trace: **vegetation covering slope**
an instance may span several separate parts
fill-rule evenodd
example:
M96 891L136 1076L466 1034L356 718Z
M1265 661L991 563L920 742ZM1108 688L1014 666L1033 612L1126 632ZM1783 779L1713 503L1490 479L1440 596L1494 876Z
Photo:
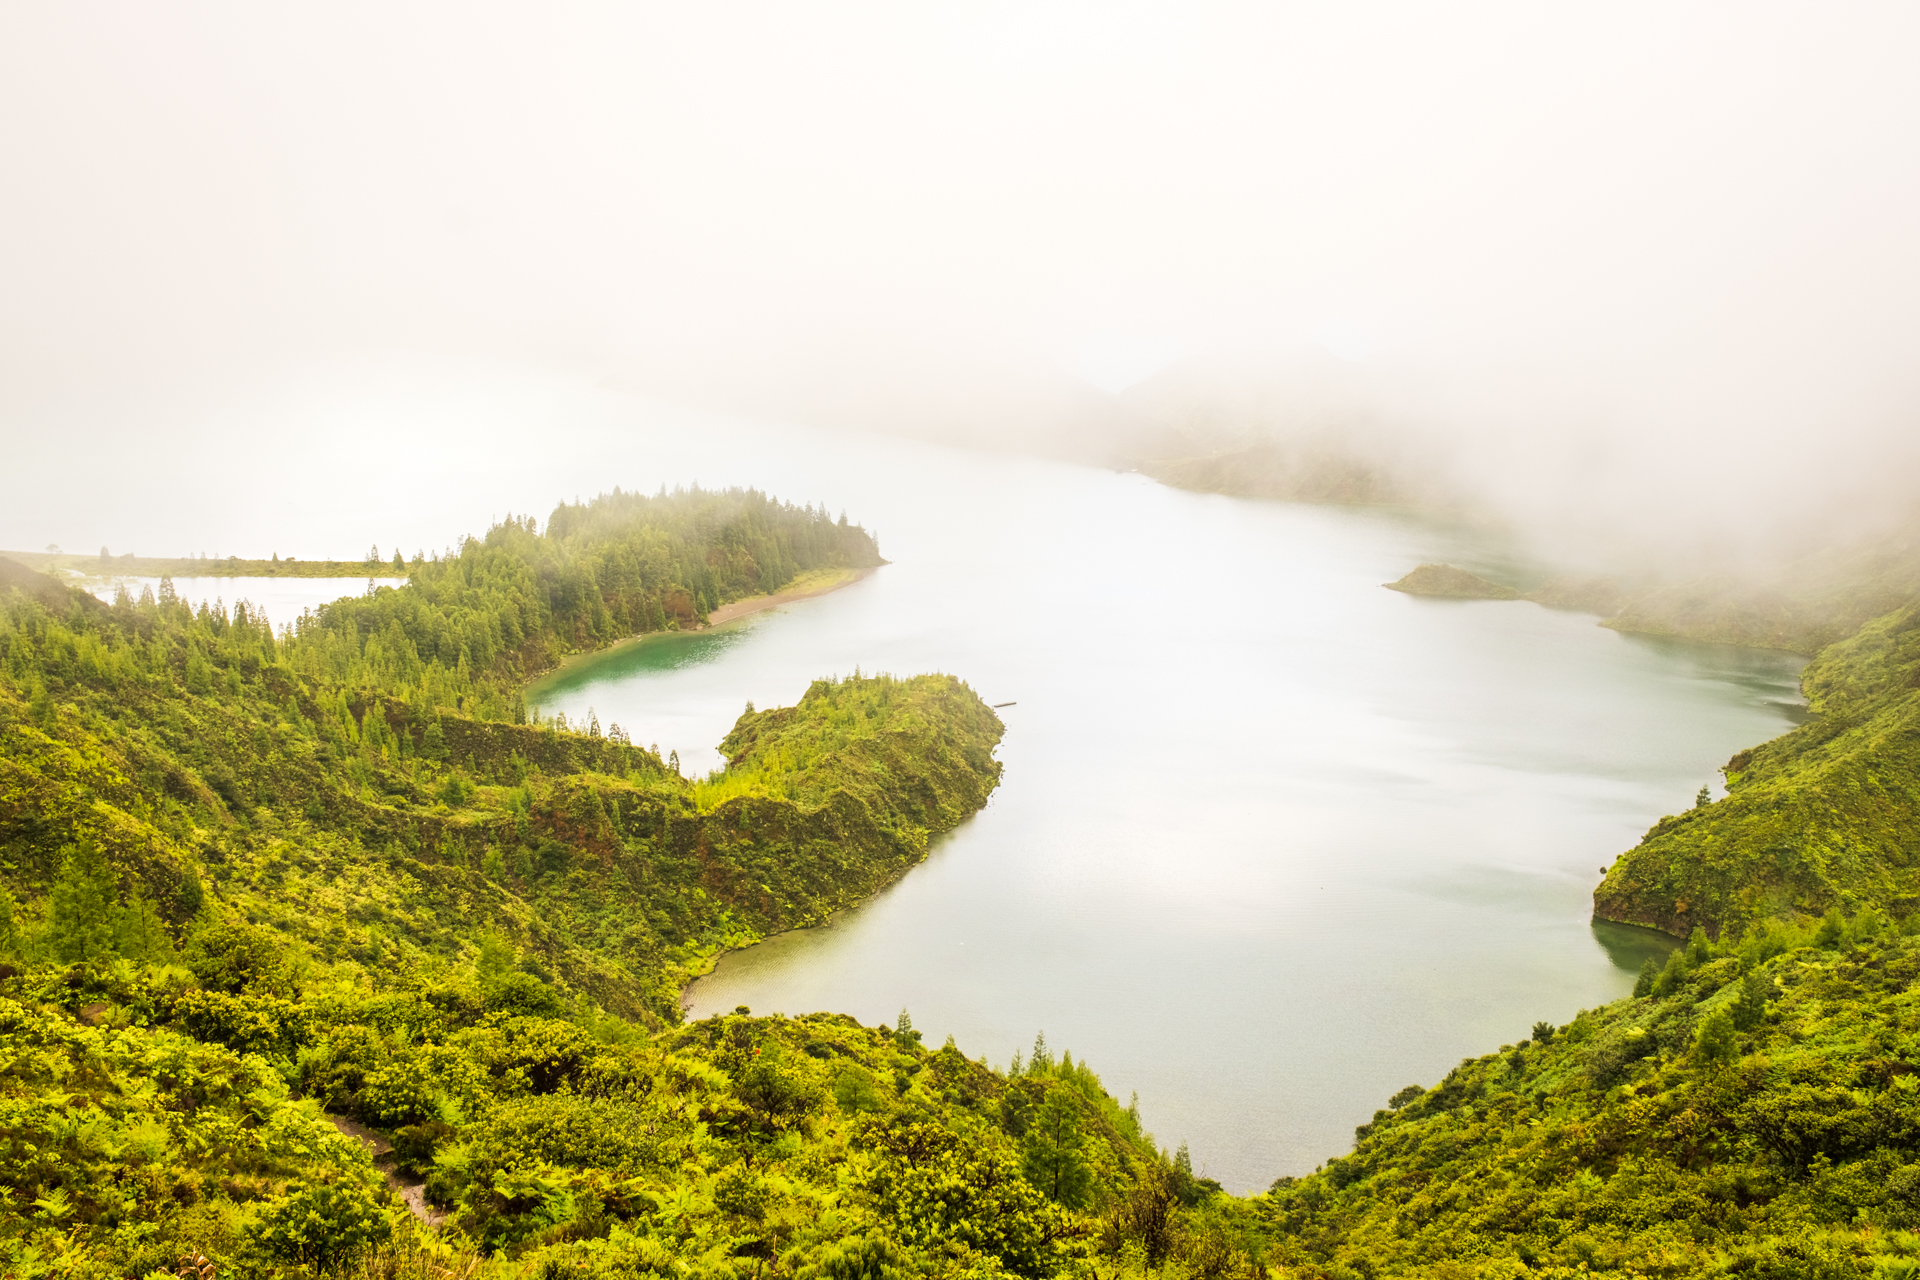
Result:
M924 855L929 838L979 809L997 782L998 718L951 676L818 680L795 707L745 713L726 741L727 768L691 782L619 733L480 720L447 706L448 680L479 663L423 660L410 635L459 630L463 607L554 548L509 525L504 547L469 549L412 586L333 610L292 636L170 599L100 601L17 569L0 592L0 1267L10 1276L195 1274L569 1275L1052 1275L1096 1254L1161 1267L1174 1254L1243 1270L1261 1245L1184 1166L1157 1150L1090 1071L1043 1048L1011 1075L919 1043L908 1022L875 1031L838 1016L678 1023L680 986L719 949L808 922L870 894ZM523 641L604 636L599 616L652 598L589 565L579 575L598 595L566 597L564 558ZM593 533L558 518L560 551Z
M371 688L418 703L456 708L480 719L525 719L519 690L528 678L550 668L570 653L593 650L635 634L700 626L715 607L738 598L777 591L805 571L872 567L882 562L871 534L821 510L791 506L750 490L704 491L697 488L650 496L615 491L586 503L560 505L540 532L533 521L510 518L462 545L456 555L411 565L409 590L382 589L325 607L300 622L286 661L295 672L312 680Z
M1358 1131L1354 1150L1305 1179L1284 1179L1255 1204L1280 1240L1273 1257L1283 1274L1303 1276L1585 1276L1897 1277L1920 1274L1920 1144L1920 940L1899 936L1879 913L1865 911L1849 925L1836 913L1815 931L1762 930L1735 947L1715 947L1700 935L1659 974L1643 974L1640 996L1583 1013L1563 1029L1540 1023L1528 1039L1463 1063L1432 1089L1409 1087Z
M847 1017L717 1018L650 1037L634 1024L595 1014L513 967L510 952L487 941L475 962L386 972L289 962L268 931L224 925L197 934L185 969L102 964L36 968L5 983L0 1006L0 1186L14 1210L0 1219L0 1254L9 1275L171 1275L183 1256L205 1258L219 1275L756 1276L1054 1275L1095 1254L1164 1264L1169 1252L1244 1271L1259 1237L1193 1208L1208 1192L1166 1159L1088 1069L1042 1052L1011 1078L946 1047L929 1052L904 1016L894 1028L865 1028ZM357 1119L364 1142L342 1136L322 1110ZM421 1217L400 1208L393 1191L405 1190Z
M1595 914L1607 919L1650 925L1683 936L1697 924L1714 933L1772 916L1817 916L1835 904L1850 910L1869 905L1907 915L1920 904L1920 605L1880 617L1851 638L1826 648L1807 668L1802 680L1816 718L1778 739L1734 756L1727 766L1728 796L1656 823L1640 844L1615 861L1595 896Z

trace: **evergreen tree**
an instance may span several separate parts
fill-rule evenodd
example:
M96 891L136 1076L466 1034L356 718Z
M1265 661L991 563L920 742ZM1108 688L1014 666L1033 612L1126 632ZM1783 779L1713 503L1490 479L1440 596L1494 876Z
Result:
M33 723L44 731L51 731L55 726L56 716L54 704L44 683L37 674L33 678L29 687L29 717Z
M495 930L491 929L481 935L476 960L476 972L483 983L496 981L512 971L517 961L517 955L511 943Z
M1652 995L1660 974L1660 966L1654 958L1648 957L1644 962L1637 979L1632 994L1636 999Z
M174 951L172 940L156 910L135 888L125 905L114 912L113 931L116 951L129 959L147 963L154 963L170 959Z
M1027 1069L1029 1075L1041 1075L1050 1074L1053 1066L1053 1059L1046 1042L1043 1030L1037 1034Z
M4 889L0 889L0 958L11 958L19 954L23 940L18 905L11 894Z
M1738 1051L1734 1019L1724 1008L1708 1016L1701 1024L1696 1034L1692 1055L1695 1061L1703 1065L1711 1065L1733 1061Z
M1086 1205L1092 1188L1092 1174L1083 1152L1083 1130L1078 1102L1071 1088L1055 1084L1033 1118L1022 1140L1022 1164L1028 1180L1051 1200L1073 1209Z
M90 836L83 836L79 842L65 847L62 866L50 892L49 945L55 959L69 964L104 958L114 951L116 879Z
M1741 990L1733 1005L1733 1019L1736 1029L1745 1032L1755 1030L1764 1022L1767 1002L1772 990L1772 981L1757 970L1748 972L1742 981Z
M1673 952L1654 983L1653 994L1663 997L1674 993L1684 984L1690 975L1690 968L1685 949Z
M1823 919L1815 937L1815 944L1822 947L1839 946L1846 938L1846 921L1837 905L1832 907Z
M1712 802L1708 786L1703 785L1696 794L1694 808L1699 809L1708 808Z
M1696 926L1692 931L1687 944L1687 954L1690 965L1697 967L1707 962L1711 956L1711 944L1702 926Z

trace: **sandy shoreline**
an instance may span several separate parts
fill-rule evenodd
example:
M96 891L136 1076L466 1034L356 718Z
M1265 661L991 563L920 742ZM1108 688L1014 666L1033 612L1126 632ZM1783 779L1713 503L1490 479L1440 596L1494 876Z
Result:
M872 567L844 571L834 578L769 595L744 598L715 609L709 615L705 629L719 626L745 616L786 603L827 594L859 581L875 571Z

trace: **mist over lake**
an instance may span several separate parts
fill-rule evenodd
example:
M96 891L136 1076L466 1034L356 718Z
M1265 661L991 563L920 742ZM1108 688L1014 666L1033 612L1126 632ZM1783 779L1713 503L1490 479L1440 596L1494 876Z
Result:
M1089 1061L1122 1101L1136 1090L1147 1125L1166 1148L1188 1142L1196 1169L1241 1192L1308 1170L1348 1148L1352 1130L1401 1085L1435 1080L1457 1061L1627 993L1642 959L1666 948L1654 935L1589 922L1597 872L1663 814L1682 811L1731 754L1794 724L1800 658L1620 634L1528 602L1428 601L1381 589L1419 562L1445 560L1524 586L1543 576L1492 532L1398 513L1247 501L1177 492L1132 475L851 435L811 434L786 446L743 425L733 437L650 435L627 446L657 464L663 450L694 475L735 474L751 448L758 484L776 494L816 493L826 478L892 562L853 586L709 632L648 638L573 665L530 691L541 712L616 724L703 774L742 707L793 704L816 676L862 672L953 671L1003 710L1005 778L992 803L889 891L832 923L728 956L691 990L688 1014L835 1011L890 1024L904 1006L925 1035L1003 1065L1036 1036Z

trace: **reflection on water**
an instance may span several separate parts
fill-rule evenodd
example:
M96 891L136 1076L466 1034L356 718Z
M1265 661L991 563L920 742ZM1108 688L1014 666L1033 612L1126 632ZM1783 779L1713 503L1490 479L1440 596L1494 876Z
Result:
M1171 491L1139 477L892 442L816 436L802 446L735 448L759 487L804 501L820 494L880 531L890 565L842 591L759 614L721 631L638 643L545 680L532 699L544 710L617 722L704 773L744 703L791 705L814 678L854 671L954 671L1003 710L1005 779L991 804L889 891L832 922L727 957L691 990L691 1012L833 1010L888 1023L907 1005L918 1028L1002 1064L1038 1032L1092 1063L1120 1098L1137 1089L1149 1128L1232 1189L1249 1190L1323 1162L1394 1090L1626 992L1654 939L1591 924L1590 895L1604 866L1663 814L1681 810L1734 751L1788 729L1799 664L1792 656L1618 635L1584 616L1517 602L1428 601L1380 589L1422 561L1444 560L1525 585L1543 572L1484 533L1395 514L1240 501Z
M1661 964L1682 944L1679 940L1658 931L1631 925L1595 920L1591 926L1593 935L1605 951L1609 960L1616 968L1636 976L1649 958Z

